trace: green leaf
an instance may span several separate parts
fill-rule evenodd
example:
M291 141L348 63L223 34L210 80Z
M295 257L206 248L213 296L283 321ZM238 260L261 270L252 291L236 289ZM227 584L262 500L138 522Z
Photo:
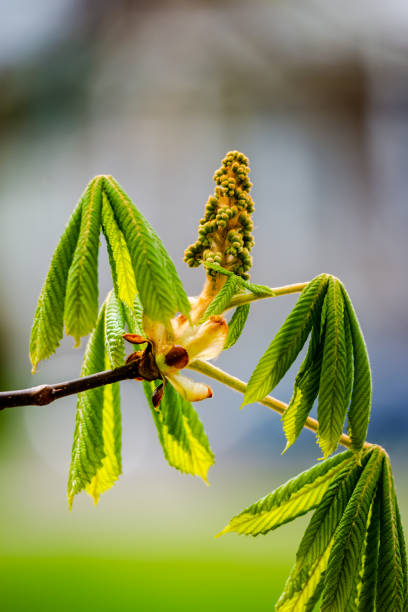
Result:
M74 496L88 485L102 466L105 455L103 432L103 415L104 393L103 387L99 387L78 394L76 418L71 464L69 472L68 489L68 499L71 508ZM105 314L105 303L101 308L95 328L89 339L86 349L81 373L82 377L104 370L105 364L104 322Z
M190 305L173 263L159 238L145 218L135 207L129 198L114 179L110 176L104 176L104 190L111 206L119 228L122 232L129 250L140 298L145 314L151 319L168 324L169 319L179 311L188 315Z
M300 295L294 308L257 365L249 381L244 398L243 405L255 402L265 397L278 383L285 374L296 358L303 346L311 329L315 317L320 315L323 299L327 288L328 278L326 274L322 274L310 282Z
M365 538L368 515L382 470L384 453L376 446L371 452L369 460L362 473L349 501L335 534L335 540L330 555L326 571L322 605L321 608L322 612L343 612L348 604L352 593L353 583L353 578L358 570ZM385 607L380 610L394 610L395 608L389 608Z
M99 176L94 178L88 186L83 197L81 223L80 231L71 266L69 270L65 300L64 314L66 333L73 336L78 347L81 337L91 332L95 324L98 313L98 255L102 197L101 198L103 177Z
M241 288L244 288L254 295L260 298L271 297L275 297L276 295L275 291L269 287L265 285L255 284L245 280L241 277L217 264L208 262L203 262L205 267L215 271L229 277L230 278L234 278L238 280Z
M352 460L345 464L343 469L337 473L335 477L331 482L321 502L317 508L304 534L298 549L296 557L298 570L306 566L311 566L321 555L327 547L341 519L345 509L364 469L371 455L367 454L362 460L361 465Z
M352 441L353 449L360 452L366 437L370 415L372 392L372 388L370 364L364 339L356 314L346 290L342 287L346 313L350 324L350 328L353 346L354 362L354 378L353 387L350 405L348 413L348 431Z
M34 373L39 361L47 358L53 354L58 346L63 336L64 318L64 306L68 274L74 254L80 230L83 196L80 200L69 221L54 253L48 273L40 294L34 318L30 342L30 356Z
M296 441L302 430L316 398L319 390L321 367L323 354L324 336L324 330L321 336L320 330L317 326L313 326L312 333L307 355L299 370L295 380L294 391L287 409L282 416L283 428L287 441L284 452Z
M235 344L239 338L244 328L249 314L250 308L250 304L245 304L237 307L231 319L228 324L228 333L224 350L231 348Z
M264 534L306 513L320 504L332 480L345 469L349 469L352 458L352 453L346 451L316 465L284 484L268 495L246 509L232 519L219 535L231 532L248 535Z
M332 538L327 546L312 566L295 575L290 575L285 585L285 588L275 607L276 611L283 612L300 612L311 611L318 600L321 594L324 584L325 570L327 566L327 562L332 548L334 538Z
M343 463L342 469L338 471L332 479L305 532L296 555L296 563L291 572L277 606L277 610L296 610L313 609L313 603L319 599L324 586L324 580L329 557L335 538L335 532L350 498L363 470L369 459L370 453L363 456L361 465L357 464L351 457L351 453L348 453L349 459Z
M405 540L404 536L404 532L397 500L396 495L394 497L395 511L397 523L397 528L399 541L399 545L401 561L401 567L403 578L403 608L404 610L408 609L408 576L407 557Z
M113 266L112 275L116 279L117 287L117 294L120 300L132 308L137 291L135 277L129 252L124 237L117 224L111 207L105 193L102 193L102 226L108 247L112 255L112 259L111 266Z
M319 423L318 441L325 457L331 454L337 447L342 431L348 405L348 371L344 316L344 308L341 284L337 279L330 277L327 292L327 302L326 329L320 379L317 414Z
M229 277L221 289L209 305L200 321L202 323L207 320L210 316L222 314L226 309L232 298L240 289L241 279L237 276L234 275Z
M378 577L379 546L380 530L381 494L381 486L377 490L372 506L370 519L367 532L363 566L361 577L361 585L356 604L356 609L362 612L369 610L375 610L376 588Z
M105 338L106 348L109 358L109 367L115 368L123 365L125 356L124 341L123 337L125 322L124 314L122 304L116 296L113 290L108 295L106 300L105 319Z
M102 465L97 471L95 475L86 487L86 491L94 500L95 505L98 503L100 495L110 489L117 480L122 472L121 455L121 421L120 398L120 388L119 383L114 383L103 387L103 415L102 413L103 426L102 430L104 449L104 457L102 461ZM109 370L110 364L109 355L105 354L105 368Z
M406 578L403 573L400 545L400 534L398 528L398 520L394 487L390 461L384 452L384 461L382 477L382 490L380 528L380 541L377 590L377 610L387 610L398 612L405 610L406 598Z
M207 476L208 470L214 463L214 456L210 448L208 440L201 422L191 403L182 398L169 383L166 384L164 396L160 405L160 414L154 409L151 400L152 392L156 384L143 382L145 393L151 409L165 457L169 464L182 472L198 476L202 478L204 482L208 483Z

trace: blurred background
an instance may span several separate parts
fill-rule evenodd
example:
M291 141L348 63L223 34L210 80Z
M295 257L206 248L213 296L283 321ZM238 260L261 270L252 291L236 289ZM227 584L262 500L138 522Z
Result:
M1 0L0 61L0 387L5 390L77 377L84 348L74 351L71 339L65 339L53 359L41 364L34 379L30 373L28 342L36 301L54 249L73 208L89 179L100 172L113 174L159 233L177 266L189 294L198 294L204 274L183 264L183 249L194 241L206 199L213 189L212 174L228 150L239 149L250 157L255 205L254 282L276 285L305 281L324 271L335 274L345 283L359 316L372 362L375 395L368 439L385 445L393 462L402 515L408 515L408 487L406 472L408 428L407 398L408 290L406 281L408 212L408 4L402 0L354 2L346 11L342 2L288 0L144 2L95 0ZM84 493L67 512L66 489L76 402L72 396L49 406L11 409L0 414L0 554L1 596L3 612L47 610L247 610L276 601L295 556L297 542L308 519L301 519L260 539L231 536L212 538L234 514L317 460L320 455L311 433L307 431L283 458L284 441L279 418L258 404L239 410L240 396L213 384L216 397L197 406L218 462L209 472L210 487L167 467L138 382L122 382L124 473L114 489L104 495L97 509ZM297 298L288 296L255 305L240 343L219 358L218 365L246 380ZM101 298L111 288L106 257L101 248L100 265ZM282 400L289 401L295 368L273 393Z

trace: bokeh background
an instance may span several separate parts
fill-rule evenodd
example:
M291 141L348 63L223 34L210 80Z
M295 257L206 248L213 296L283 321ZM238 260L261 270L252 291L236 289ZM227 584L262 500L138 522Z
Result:
M239 149L250 157L256 211L253 280L273 286L308 280L325 271L342 278L359 314L372 362L374 385L373 417L368 439L386 445L393 461L403 517L408 509L407 320L408 134L408 4L402 0L342 2L288 0L144 2L96 0L1 0L0 53L0 384L3 390L72 378L79 374L83 349L74 351L71 340L64 340L55 357L41 365L35 378L29 373L28 340L36 301L57 241L78 198L90 178L99 173L113 173L162 237L190 294L199 293L203 271L188 269L183 262L183 249L195 240L198 221L213 185L211 176L228 150ZM218 461L209 473L211 487L171 469L164 461L150 415L137 382L122 382L124 475L95 509L86 494L78 497L70 514L66 503L66 481L74 425L75 398L66 398L50 406L8 410L0 414L0 605L3 611L251 610L273 604L283 586L306 520L299 520L263 538L214 537L231 516L311 464L321 455L310 431L282 458L284 442L279 418L257 404L239 411L240 397L214 383L215 398L197 406ZM218 365L246 379L296 299L292 295L254 305L247 329L236 347L222 355ZM101 295L110 289L107 261L102 248L100 268ZM287 402L293 382L294 369L274 393Z

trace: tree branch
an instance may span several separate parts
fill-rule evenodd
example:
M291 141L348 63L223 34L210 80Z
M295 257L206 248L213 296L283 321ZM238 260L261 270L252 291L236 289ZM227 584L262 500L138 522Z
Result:
M115 369L101 372L72 380L48 385L46 384L26 389L0 392L0 410L11 407L31 405L46 405L62 397L74 394L123 380L130 379L134 379L155 380L161 377L150 353L137 360L132 361Z

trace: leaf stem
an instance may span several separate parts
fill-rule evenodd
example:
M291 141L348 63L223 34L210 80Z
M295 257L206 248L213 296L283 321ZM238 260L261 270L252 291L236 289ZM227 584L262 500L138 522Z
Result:
M241 305L246 304L263 299L285 295L295 293L300 293L310 282L304 282L295 284L287 285L275 288L271 288L271 291L273 291L273 295L256 295L250 292L243 294L239 294L233 297L227 308L228 309L234 308Z
M245 393L247 386L245 382L229 374L217 367L207 362L196 360L188 365L188 368L205 375L243 394ZM289 405L271 396L267 396L258 402L259 403L273 410L282 416ZM317 434L319 424L317 420L309 416L306 420L304 427ZM343 433L340 437L339 444L349 449L352 448L351 440L349 436ZM373 445L368 442L364 442L364 448L368 448Z

